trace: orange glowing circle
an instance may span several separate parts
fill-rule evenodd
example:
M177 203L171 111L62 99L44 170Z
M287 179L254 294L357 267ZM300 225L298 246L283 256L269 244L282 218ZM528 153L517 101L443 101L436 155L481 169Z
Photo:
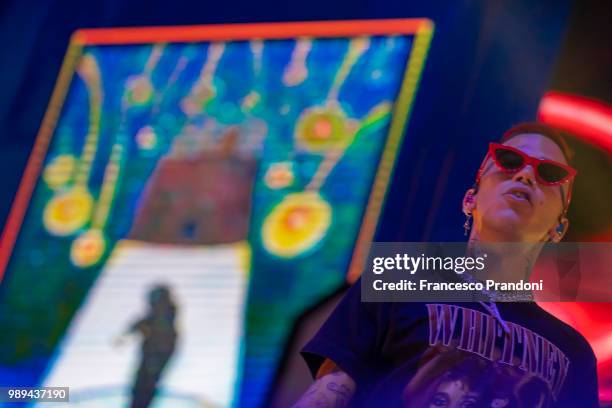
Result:
M325 107L316 107L305 110L300 116L296 124L295 137L299 145L306 150L313 152L323 152L332 149L344 148L352 142L356 131L355 121L347 118L345 114L339 106L329 106Z
M286 213L284 217L283 222L286 228L291 231L299 231L307 226L308 221L310 214L310 209L306 206L297 206Z
M330 137L333 129L329 119L324 117L321 117L315 122L313 136L321 139L325 139Z
M94 265L99 261L104 253L106 246L106 240L102 232L97 229L91 229L80 235L72 244L70 255L72 263L76 266L84 268Z
M271 253L279 257L290 258L304 253L313 248L323 239L331 224L332 212L332 206L316 192L301 192L288 195L271 211L264 222L262 229L262 238L264 247Z
M267 186L272 189L278 189L286 187L292 184L294 180L294 175L291 163L287 162L273 163L266 172L264 179Z

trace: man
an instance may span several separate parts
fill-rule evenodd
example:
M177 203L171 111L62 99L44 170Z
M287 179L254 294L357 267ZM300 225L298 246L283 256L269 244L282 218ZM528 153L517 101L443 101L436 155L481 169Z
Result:
M591 348L584 338L574 330L543 310L535 302L517 303L361 303L359 281L349 291L317 334L301 351L316 379L295 407L429 407L466 408L555 407L566 408L598 406L596 360ZM566 215L575 171L568 164L570 153L562 137L555 131L543 125L531 123L514 127L505 134L500 144L492 144L480 168L475 185L466 192L463 202L467 232L473 219L468 248L499 242L525 243L535 257L545 242L560 242L569 225ZM506 252L498 262L500 275L521 267L521 257Z

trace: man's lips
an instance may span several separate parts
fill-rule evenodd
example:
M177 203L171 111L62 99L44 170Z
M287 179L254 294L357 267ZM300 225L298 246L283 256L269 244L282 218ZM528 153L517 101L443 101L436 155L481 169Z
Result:
M532 205L531 193L528 188L522 187L513 187L508 190L504 195L516 201L526 203Z

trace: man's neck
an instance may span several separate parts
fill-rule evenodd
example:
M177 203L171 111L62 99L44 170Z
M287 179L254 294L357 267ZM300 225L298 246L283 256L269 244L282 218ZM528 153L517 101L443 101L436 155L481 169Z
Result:
M521 280L529 281L533 267L542 248L542 243L529 243L511 242L507 243L499 242L485 242L480 240L473 234L470 238L467 249L469 255L475 257L485 256L486 260L486 268L482 271L485 273L480 276L476 272L472 276L478 280L493 279L499 282L517 282Z

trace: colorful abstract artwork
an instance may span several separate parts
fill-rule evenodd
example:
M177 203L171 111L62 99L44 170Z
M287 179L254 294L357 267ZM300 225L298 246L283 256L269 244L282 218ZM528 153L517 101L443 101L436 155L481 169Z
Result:
M425 61L434 26L426 19L402 20L271 24L78 31L74 37L3 238L0 265L5 277L0 295L0 379L9 384L71 386L71 402L85 406L122 406L133 395L140 345L136 337L120 346L112 340L133 326L156 305L151 296L162 288L172 302L173 338L153 406L262 406L297 318L308 308L357 275L372 237Z

